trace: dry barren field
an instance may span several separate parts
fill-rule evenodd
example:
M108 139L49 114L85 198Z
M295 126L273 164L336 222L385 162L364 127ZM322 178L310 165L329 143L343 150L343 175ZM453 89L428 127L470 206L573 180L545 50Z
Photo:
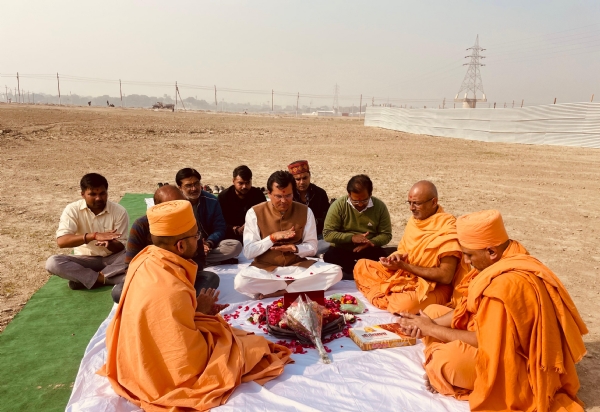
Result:
M48 255L60 253L53 238L60 214L66 204L79 198L78 180L85 173L94 171L105 175L109 182L109 198L116 202L126 193L154 192L157 182L174 182L175 172L183 167L195 167L201 172L204 184L229 186L234 166L246 164L253 170L255 186L264 186L270 173L297 159L308 159L313 171L313 181L327 190L330 197L343 195L348 177L358 173L368 173L374 182L374 194L388 204L394 225L394 241L398 242L409 215L405 202L407 191L416 180L429 179L437 185L442 205L455 216L492 207L501 210L511 238L519 240L536 256L558 274L571 294L590 330L585 339L589 353L578 366L582 387L580 394L589 409L600 409L600 364L600 285L598 279L600 272L600 150L575 148L487 143L407 134L364 126L356 119L296 118L198 113L179 113L113 109L38 107L0 104L0 330L4 329L29 298L49 278L43 266Z

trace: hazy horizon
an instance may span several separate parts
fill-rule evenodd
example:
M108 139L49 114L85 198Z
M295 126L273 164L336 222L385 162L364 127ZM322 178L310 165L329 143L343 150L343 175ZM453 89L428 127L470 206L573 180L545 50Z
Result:
M217 85L219 101L259 104L271 101L271 89L275 90L275 105L296 105L295 93L301 92L300 105L331 106L334 84L340 87L339 105L358 105L360 93L364 95L363 103L383 103L424 105L446 98L450 104L460 87L467 68L463 65L477 34L486 57L481 72L484 88L489 101L501 104L525 99L526 104L549 104L556 97L559 102L588 101L593 93L600 99L600 2L586 1L475 2L460 0L455 2L430 1L415 3L384 1L371 3L338 1L290 3L272 2L190 2L167 3L152 1L86 3L70 1L43 2L37 1L5 2L3 6L5 40L0 65L0 92L17 87L16 72L20 73L22 90L40 93L57 94L55 72L61 73L61 94L119 96L118 79L123 79L123 94L174 95L174 82L179 81L182 98L192 97L214 103L213 85ZM224 88L237 89L244 92L224 92Z

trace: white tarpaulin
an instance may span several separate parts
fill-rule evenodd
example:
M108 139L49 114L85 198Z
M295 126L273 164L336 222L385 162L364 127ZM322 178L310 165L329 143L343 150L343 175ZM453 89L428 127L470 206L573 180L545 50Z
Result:
M469 411L468 403L437 394L431 394L424 387L423 344L419 342L416 346L368 351L363 352L348 338L341 338L327 344L331 351L332 363L328 365L320 363L316 350L308 349L306 354L293 354L294 364L286 365L283 375L261 386L253 382L243 384L238 387L225 405L215 409L219 411L325 411L339 410L363 412L368 411ZM68 412L90 411L97 412L122 412L139 411L137 407L114 393L107 379L94 373L103 365L106 356L105 339L106 329L114 314L115 305L107 319L103 322L86 349L67 408ZM233 288L234 275L246 264L210 267L221 277L221 302L232 304L224 313L240 312L239 318L232 321L236 327L259 334L264 334L259 328L246 321L252 308L256 307L258 301L249 301L247 297L236 292ZM357 326L391 322L393 318L389 313L367 304L369 311L361 315ZM342 281L326 292L326 296L336 293L350 293L367 303L351 281ZM270 304L275 299L265 299L262 304ZM269 340L278 340L265 335Z
M380 127L415 134L460 138L490 142L497 142L554 145L600 148L600 103L568 103L542 106L532 106L520 108L430 109L409 109L371 106L366 109L364 126Z

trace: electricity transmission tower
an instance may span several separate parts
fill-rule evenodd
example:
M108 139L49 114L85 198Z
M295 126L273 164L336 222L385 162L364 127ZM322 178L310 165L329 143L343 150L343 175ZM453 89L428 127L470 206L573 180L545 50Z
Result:
M339 95L339 87L337 83L336 84L334 88L334 91L333 108L334 113L338 113L339 109L339 103L338 99Z
M461 87L454 100L456 102L463 102L463 108L475 108L477 102L485 102L487 101L483 87L480 70L480 66L486 66L479 61L486 57L479 54L486 49L484 49L479 46L479 40L477 34L475 45L465 50L472 50L471 55L464 57L470 59L469 63L465 63L464 66L468 66L467 72L463 80ZM482 97L478 99L476 94L480 90ZM459 97L464 91L464 97Z

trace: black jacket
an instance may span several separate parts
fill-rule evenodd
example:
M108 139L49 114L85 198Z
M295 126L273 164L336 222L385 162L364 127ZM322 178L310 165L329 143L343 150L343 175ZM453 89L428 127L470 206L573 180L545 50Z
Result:
M243 240L241 236L236 235L233 231L233 226L244 226L246 213L249 209L256 205L266 201L265 195L257 187L252 187L246 195L244 199L241 199L236 195L234 186L233 185L218 194L218 200L220 204L226 224L226 228L225 239L235 239L241 241Z
M317 227L317 236L322 235L325 220L329 207L329 199L325 190L311 183L307 191L307 202L305 203L301 201L299 193L295 191L293 200L300 203L304 204L310 208L314 215Z

